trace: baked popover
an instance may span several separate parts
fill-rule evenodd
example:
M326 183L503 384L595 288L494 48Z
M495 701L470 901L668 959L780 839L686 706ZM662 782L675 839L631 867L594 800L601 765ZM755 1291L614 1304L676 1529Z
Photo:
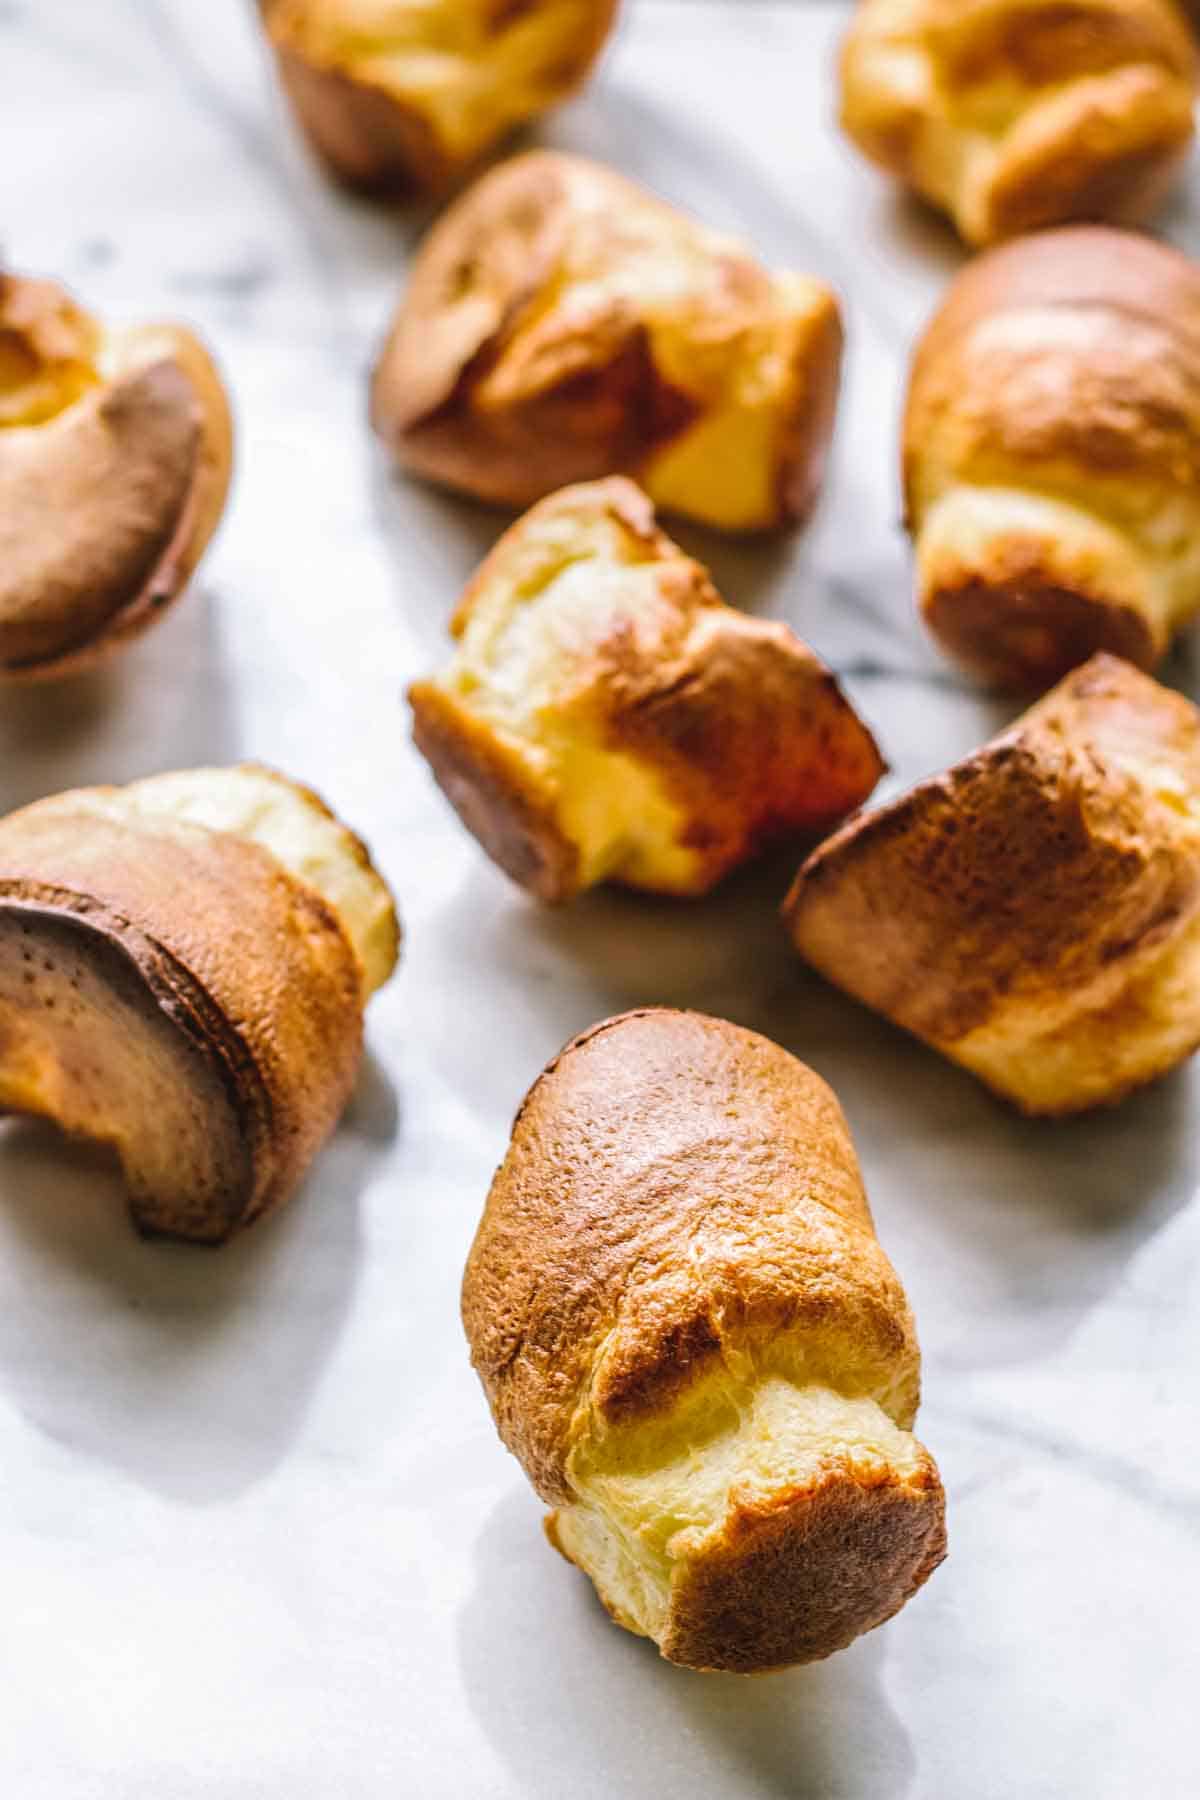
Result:
M510 160L485 176L447 210L423 244L374 375L371 412L377 432L403 465L421 475L491 503L523 508L563 485L619 473L634 477L659 507L735 533L775 529L808 513L818 491L834 425L843 335L837 301L824 283L803 274L768 272L740 242L707 229L609 168L576 156L538 150Z
M121 787L84 788L42 800L0 820L0 1111L47 1117L65 1131L111 1148L119 1158L136 1227L145 1232L216 1244L288 1199L343 1110L360 1063L364 1006L395 966L400 938L392 899L362 844L311 791L257 764L158 775Z
M612 1019L585 1032L552 1061L524 1100L466 1266L462 1309L470 1348L499 1432L550 1511L549 1540L590 1576L615 1622L656 1642L666 1659L692 1668L751 1673L824 1658L897 1613L945 1557L945 1499L936 1464L912 1432L919 1396L920 1359L913 1321L901 1284L878 1243L848 1128L835 1096L817 1075L761 1035L694 1013L654 1010Z
M1149 217L1174 181L1193 137L1197 58L1193 38L1175 0L860 0L844 43L841 66L841 116L844 129L867 155L950 216L964 240L977 246L1074 219L1134 224Z
M376 192L440 191L514 130L567 98L585 82L613 26L618 0L259 0L286 94L304 131L331 171L349 186Z
M445 673L410 688L415 740L463 821L507 873L544 901L565 901L603 880L676 896L700 895L773 840L819 836L870 795L884 768L874 740L829 671L787 626L745 617L723 603L706 572L657 527L651 502L626 479L570 487L541 502L505 534L468 585L452 624L457 648Z
M222 381L201 342L186 328L168 324L109 330L80 308L57 284L0 272L0 680L31 680L71 674L111 656L151 625L180 596L221 518L232 469L232 427Z

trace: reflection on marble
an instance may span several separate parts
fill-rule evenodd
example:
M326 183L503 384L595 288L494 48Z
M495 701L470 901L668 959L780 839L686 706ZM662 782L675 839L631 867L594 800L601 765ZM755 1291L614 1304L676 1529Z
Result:
M0 3L5 254L16 266L58 273L112 317L183 313L210 336L237 395L240 469L230 518L191 598L107 674L0 700L0 806L66 785L248 754L316 783L367 834L404 904L406 964L370 1016L372 1057L345 1125L291 1210L224 1252L200 1256L132 1239L108 1168L27 1126L0 1133L0 1779L20 1800L392 1800L607 1800L610 1795L835 1800L1180 1800L1198 1787L1193 1723L1200 1596L1200 1230L1195 1071L1178 1076L1113 1114L1058 1127L1019 1122L964 1076L820 985L792 960L774 911L791 870L780 858L692 908L605 892L548 918L515 894L456 826L406 739L402 686L437 658L457 587L502 522L497 515L391 478L364 428L364 380L422 221L345 200L315 174L271 84L248 0ZM603 1013L654 1000L703 1007L766 1030L833 1080L855 1127L881 1231L914 1299L927 1357L923 1433L940 1458L951 1496L951 1560L900 1619L829 1664L752 1683L687 1677L607 1625L587 1586L543 1546L535 1502L495 1439L461 1344L456 1295L463 1256L522 1088L565 1038ZM736 603L790 619L838 667L892 759L892 788L959 756L1006 719L940 660L913 622L893 463L905 350L959 257L950 236L841 146L830 122L829 59L844 9L823 4L634 0L598 86L546 129L547 140L606 156L684 205L833 280L847 300L852 355L833 471L817 520L795 540L743 546L684 531ZM1200 250L1196 173L1166 227ZM1182 645L1169 678L1200 693L1194 647Z

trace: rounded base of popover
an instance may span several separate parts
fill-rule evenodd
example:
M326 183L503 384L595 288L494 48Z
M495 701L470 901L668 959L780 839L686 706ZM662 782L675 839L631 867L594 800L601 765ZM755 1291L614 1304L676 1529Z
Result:
M942 647L965 669L991 686L1033 693L1046 690L1098 652L1108 652L1144 670L1152 670L1164 650L1138 610L1031 576L1017 576L993 582L978 575L965 577L959 585L943 585L922 598L922 616Z
M521 886L546 903L556 904L571 899L580 890L580 854L558 826L551 801L539 793L519 755L482 721L473 720L465 708L430 681L415 683L409 691L415 745L431 766L438 783L469 830L496 864Z
M730 1434L738 1452L723 1456L720 1441L692 1451L685 1472L644 1471L627 1486L624 1506L586 1502L549 1514L545 1528L551 1544L592 1578L605 1609L623 1628L655 1640L665 1660L702 1672L762 1673L823 1659L894 1616L927 1580L946 1555L945 1496L935 1462L911 1434L901 1431L869 1400L846 1401L830 1392L810 1396L788 1383L766 1381L766 1393L788 1393L775 1415L753 1394L746 1399L749 1426ZM712 1478L706 1460L732 1480L711 1517L704 1492ZM787 1412L802 1420L810 1406L813 1434L789 1435ZM838 1442L838 1426L849 1423L849 1441ZM641 1489L632 1507L627 1488ZM590 1494L603 1484L584 1482Z
M408 200L444 190L453 180L454 168L440 151L429 125L415 112L378 87L339 68L316 66L283 44L275 44L280 80L313 149L328 174L347 190L370 198Z

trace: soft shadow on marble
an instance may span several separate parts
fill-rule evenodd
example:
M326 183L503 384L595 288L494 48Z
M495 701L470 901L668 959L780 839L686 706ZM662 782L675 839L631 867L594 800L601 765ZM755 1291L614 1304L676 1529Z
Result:
M62 789L102 782L118 784L164 769L236 762L243 748L234 687L221 638L219 612L201 577L159 625L106 666L61 682L0 688L0 814ZM179 682L179 670L187 670L187 681Z
M657 1800L695 1800L697 1794L727 1792L756 1800L899 1800L910 1792L915 1763L906 1733L881 1691L879 1673L886 1657L903 1653L903 1642L890 1643L887 1626L825 1664L763 1677L701 1675L668 1665L649 1642L623 1632L608 1619L588 1579L562 1561L543 1539L537 1498L515 1490L493 1510L475 1545L475 1588L459 1619L459 1653L466 1692L476 1718L512 1772L518 1792L532 1800L559 1800L562 1768L572 1767L571 1800L598 1800L643 1790L651 1779ZM511 1657L509 1646L518 1640L528 1648L520 1664Z
M209 1504L241 1493L272 1470L288 1451L350 1311L362 1255L358 1197L395 1137L399 1117L395 1092L381 1066L369 1057L342 1124L296 1196L282 1210L216 1250L143 1240L132 1231L118 1175L104 1154L66 1141L49 1126L24 1120L0 1124L0 1388L44 1434L164 1495L193 1504Z

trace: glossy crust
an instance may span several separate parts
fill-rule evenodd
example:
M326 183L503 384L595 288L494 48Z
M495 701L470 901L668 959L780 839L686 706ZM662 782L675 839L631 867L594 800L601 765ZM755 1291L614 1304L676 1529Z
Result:
M562 485L620 472L637 478L658 505L734 532L771 529L803 515L816 498L832 433L839 382L842 336L838 303L823 284L798 275L771 275L736 241L713 234L604 166L556 152L530 152L487 174L445 213L424 244L373 378L372 413L375 429L398 458L416 472L494 503L524 507Z
M904 1292L877 1242L846 1124L833 1094L817 1076L765 1039L719 1020L664 1010L627 1014L586 1032L549 1065L522 1105L467 1265L462 1298L466 1334L500 1434L554 1514L547 1528L557 1544L583 1503L593 1467L646 1472L674 1421L701 1462L722 1382L750 1399L773 1374L836 1393L854 1406L878 1402L896 1439L911 1425L918 1401L919 1355ZM818 1442L801 1463L774 1467L763 1481L733 1466L710 1528L669 1541L665 1609L655 1635L668 1658L696 1667L752 1671L825 1656L895 1613L944 1556L944 1502L935 1464L910 1438L904 1469ZM602 1595L620 1622L642 1631L594 1569Z
M1192 138L1197 62L1195 47L1175 0L861 0L842 49L841 116L843 127L865 153L948 214L969 244L982 245L1074 219L1135 224L1151 214L1175 177Z
M1031 237L976 259L956 280L915 353L904 426L904 477L908 524L916 543L921 613L950 654L990 681L1015 688L1045 687L1096 650L1109 650L1150 669L1167 650L1172 631L1200 607L1200 267L1171 247L1113 229L1078 227Z
M784 910L798 949L824 976L959 1063L1027 1112L1056 1115L1114 1103L1191 1055L1200 1038L1200 715L1190 703L1114 658L1100 654L1070 676L1003 735L943 775L923 782L894 803L858 817L820 847L802 868Z
M870 795L884 768L876 744L827 669L786 626L747 618L723 604L706 572L656 527L652 505L630 481L614 479L567 489L542 502L507 532L470 582L452 624L460 648L446 675L411 688L415 740L468 827L509 875L543 900L560 903L605 878L658 892L699 895L772 840L824 832Z
M615 22L616 0L427 0L260 0L260 8L282 81L298 119L331 172L347 185L371 193L441 192L511 130L569 97L584 84Z
M105 334L53 284L0 273L0 679L33 680L70 674L107 658L145 630L181 594L221 517L231 472L233 430L220 378L201 343L189 332L176 326L147 326L121 335Z
M244 834L198 825L204 783L167 775L120 789L82 789L37 803L0 821L0 1109L49 1116L71 1131L115 1147L128 1183L134 1222L144 1231L215 1243L287 1199L342 1111L359 1066L364 1000L395 961L396 935L368 970L359 946L379 938L378 921L369 919L367 939L312 886L254 838L252 816ZM347 866L335 879L347 889L382 888L361 843L335 821L315 795L267 771L204 771L219 804L229 776L270 807L272 786L284 787L294 816L312 818L318 854ZM181 781L192 787L190 810L177 799Z

